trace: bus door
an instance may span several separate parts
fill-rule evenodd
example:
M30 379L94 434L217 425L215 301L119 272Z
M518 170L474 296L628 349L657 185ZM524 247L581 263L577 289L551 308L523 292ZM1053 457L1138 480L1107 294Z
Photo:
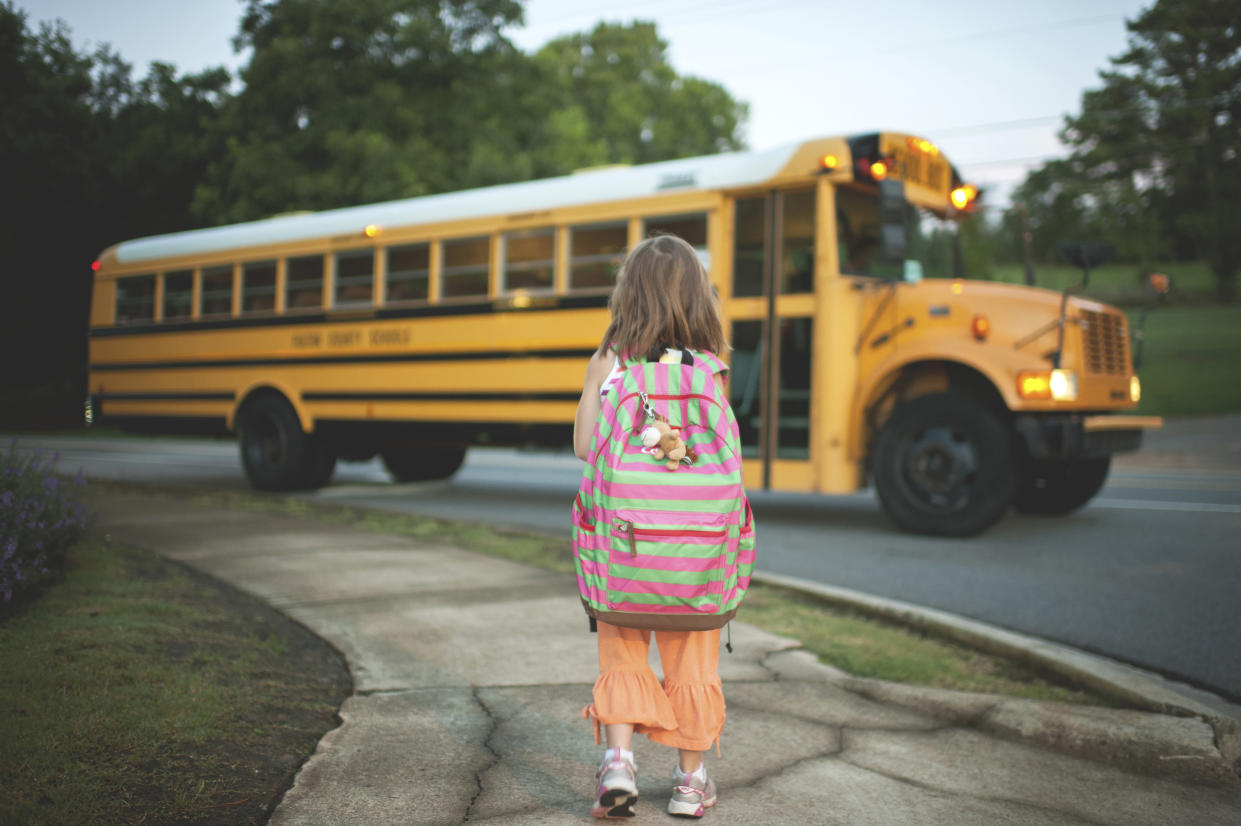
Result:
M814 315L816 192L812 187L736 198L734 214L732 286L728 316L732 349L729 388L730 400L739 423L747 486L788 490L813 490L811 416Z

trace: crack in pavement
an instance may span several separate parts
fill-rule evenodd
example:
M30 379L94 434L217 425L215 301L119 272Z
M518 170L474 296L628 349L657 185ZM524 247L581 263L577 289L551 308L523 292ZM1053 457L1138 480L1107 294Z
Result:
M763 657L758 660L758 665L769 673L771 676L770 682L783 682L780 674L768 664L768 660L773 656L793 650L805 650L797 647L768 651Z
M833 757L859 770L885 778L894 782L948 799L962 797L986 803L1000 803L1064 817L1077 819L1088 826L1109 826L1106 821L1091 820L1077 811L1069 811L1028 801L974 793L958 789L947 789L879 768L859 763L849 757L850 747L847 742L850 729L843 726L840 733L841 750ZM910 733L919 735L930 734L955 728L950 726L935 731Z
M485 792L483 780L485 774L501 762L502 758L500 754L492 745L492 741L500 727L501 722L481 697L479 685L471 685L471 695L474 701L482 710L491 723L481 746L490 753L492 758L486 765L477 770L474 779L477 789L466 808L462 823L470 821L473 809Z

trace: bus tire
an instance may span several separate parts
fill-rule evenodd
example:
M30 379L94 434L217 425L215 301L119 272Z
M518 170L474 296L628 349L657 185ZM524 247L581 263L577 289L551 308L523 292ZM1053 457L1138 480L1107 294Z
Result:
M1049 515L1063 515L1079 509L1098 493L1107 479L1110 469L1111 456L1097 458L1057 461L1042 461L1030 460L1023 469L1014 504L1017 511L1026 514Z
M399 482L421 481L443 479L452 476L461 466L464 460L466 449L462 447L424 446L400 446L384 448L381 452L382 462L393 478Z
M316 448L314 440L302 431L297 415L290 404L282 397L275 395L262 395L246 403L238 417L240 450L244 469L253 487L265 491L288 491L306 487L310 470L314 463Z
M1000 418L976 400L958 393L946 392L917 397L897 407L877 435L872 450L872 475L883 509L899 528L913 533L961 537L978 535L1000 519L1012 504L1018 479L1011 434Z

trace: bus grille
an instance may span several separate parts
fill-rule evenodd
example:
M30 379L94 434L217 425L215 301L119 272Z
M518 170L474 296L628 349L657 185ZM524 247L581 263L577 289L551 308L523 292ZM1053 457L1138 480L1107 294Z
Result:
M1083 310L1081 316L1084 370L1089 373L1109 375L1130 375L1127 327L1124 317L1114 314Z

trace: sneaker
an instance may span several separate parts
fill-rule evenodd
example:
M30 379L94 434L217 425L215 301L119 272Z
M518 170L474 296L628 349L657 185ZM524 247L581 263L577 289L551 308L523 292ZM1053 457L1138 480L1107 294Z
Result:
M686 817L703 817L706 809L715 805L717 795L715 782L707 778L700 779L693 774L687 775L678 775L675 779L677 783L667 808L668 814Z
M593 817L612 819L635 817L634 807L638 799L638 791L636 785L635 767L631 761L625 759L612 749L605 753L604 760L597 774L597 788L594 805L591 811Z

